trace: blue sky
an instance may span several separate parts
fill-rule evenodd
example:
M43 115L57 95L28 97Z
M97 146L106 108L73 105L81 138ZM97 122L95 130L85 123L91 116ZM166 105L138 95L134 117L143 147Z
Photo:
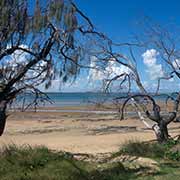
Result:
M138 21L144 16L148 16L156 21L161 24L166 24L170 22L173 22L180 25L180 0L74 0L78 5L90 18L97 28L103 31L108 35L115 40L127 40L136 30L136 26Z
M180 24L180 1L178 0L132 0L74 0L80 9L91 19L93 23L99 31L103 32L115 41L120 42L126 42L132 39L134 34L139 33L138 28L138 24L146 15L156 22L160 23L161 25L165 25L173 23L179 26ZM87 80L87 75L82 74L74 84L70 86L69 85L63 86L62 91L86 91L96 89L98 89L99 82L97 81L88 85ZM145 64L142 55L138 55L141 56L137 59L139 60L138 65L140 72L143 76L142 77L143 84L147 84L149 83L155 87L156 81L151 78L152 73L148 71L151 67L149 65ZM158 57L158 53L154 52L156 56L156 61L153 67L158 71L162 69L159 66ZM177 88L177 86L180 87L177 81L175 80L170 83L170 87L165 87L168 89L172 87ZM49 91L58 91L59 87L55 81L54 86L49 89ZM148 51L146 55L148 56ZM148 58L153 58L152 56Z

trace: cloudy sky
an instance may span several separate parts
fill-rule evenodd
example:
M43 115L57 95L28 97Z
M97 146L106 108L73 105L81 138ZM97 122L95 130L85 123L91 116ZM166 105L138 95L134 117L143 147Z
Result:
M115 76L116 75L124 73L128 73L132 72L126 67L117 64L112 61L111 60L103 72L102 71L98 71L94 69L91 69L87 72L82 72L75 82L73 84L69 83L70 84L61 85L61 84L58 79L53 81L52 86L48 91L59 91L61 88L61 91L69 92L73 92L98 91L102 86L102 80L107 77L111 78ZM139 58L140 62L138 62L138 68L140 72L141 78L143 84L146 89L152 92L156 90L157 86L158 79L165 76L166 72L165 72L161 63L160 62L159 53L157 50L153 49L148 49L143 52ZM180 87L179 80L175 78L174 78L168 81L168 83L164 80L161 81L161 89L165 92L167 92L175 90ZM97 60L95 57L91 57L91 67L94 67ZM177 60L177 63L180 63L180 61Z
M154 20L162 25L173 22L177 25L180 25L180 1L178 0L164 1L166 0L150 0L152 1L144 0L110 0L75 0L79 7L90 18L97 28L98 30L103 32L115 41L118 42L126 42L130 40L134 35L134 33L140 33L137 30L137 22L146 16L150 17ZM162 77L164 74L162 64L160 63L159 52L155 49L147 49L139 54L137 52L138 60L138 66L144 86L151 90L155 89L157 85L157 78ZM62 86L61 91L72 92L99 90L98 89L101 85L101 80L105 75L101 72L95 72L95 70L91 70L90 72L83 72L78 78L74 84L67 84ZM162 88L166 91L172 90L180 87L179 83L176 79L172 79L167 86L165 82L162 82ZM114 64L109 64L106 70L113 70L114 74L121 72L128 71L126 68L118 66ZM49 91L59 91L59 81L60 80L56 79L53 84ZM33 3L31 6L33 7Z

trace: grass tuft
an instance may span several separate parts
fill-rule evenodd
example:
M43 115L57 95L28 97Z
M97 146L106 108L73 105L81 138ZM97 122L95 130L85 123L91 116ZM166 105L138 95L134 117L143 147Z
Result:
M156 143L151 143L149 144L136 141L131 141L127 142L127 143L123 145L123 147L121 151L121 153L137 156L150 157L156 157L160 158L164 157L165 150L164 146L161 145Z
M112 156L118 156L122 154L126 154L134 156L149 157L149 158L162 159L168 159L172 160L179 161L180 157L180 152L178 151L172 152L174 151L172 151L174 147L180 145L180 143L179 141L171 140L166 143L162 144L160 144L155 142L151 143L153 142L146 143L148 142L133 141L129 141L123 144L119 152L117 152Z
M32 180L51 179L60 179L64 180L69 179L69 180L73 179L74 180L83 179L83 173L86 174L85 170L81 170L85 163L79 161L75 161L70 154L66 153L58 152L53 152L47 148L43 146L33 148L29 146L18 147L14 145L10 145L2 148L0 158L0 180L23 180L27 179L29 180L34 179Z
M0 180L108 180L141 179L153 179L154 176L158 176L160 180L161 179L172 177L170 179L178 179L180 175L180 168L179 163L173 162L173 164L169 161L161 165L161 170L160 174L140 174L137 172L141 171L145 173L147 171L144 169L133 169L125 168L121 162L111 163L107 162L103 164L94 163L90 162L85 162L74 159L72 154L61 152L54 152L43 146L37 147L24 146L18 147L16 145L4 146L6 147L1 148L0 153ZM137 155L161 157L163 155L159 153L161 147L156 144L149 145L145 145L139 142L129 142L128 144L124 145L123 150L119 151L122 153ZM163 153L165 148L175 145L166 145L167 147L164 146ZM156 147L156 150L152 150Z

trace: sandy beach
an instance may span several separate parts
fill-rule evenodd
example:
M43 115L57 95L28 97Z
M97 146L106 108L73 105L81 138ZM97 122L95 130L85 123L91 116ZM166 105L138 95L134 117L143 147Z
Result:
M7 124L6 129L4 135L0 139L0 146L6 145L10 143L14 143L18 145L22 145L27 144L34 146L35 145L43 145L47 146L52 149L60 151L66 151L76 153L88 153L92 154L101 153L115 152L120 148L121 144L129 140L137 140L144 141L156 139L152 131L147 129L138 118L126 118L126 120L120 121L116 114L102 114L83 112L48 112L46 108L43 112L10 112L7 120ZM169 128L170 135L174 136L180 133L180 123L172 123Z

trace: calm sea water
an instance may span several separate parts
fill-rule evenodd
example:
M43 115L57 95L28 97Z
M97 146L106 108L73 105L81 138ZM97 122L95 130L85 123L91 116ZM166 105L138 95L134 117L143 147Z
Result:
M114 93L110 94L100 93L92 93L88 92L86 93L47 93L47 94L50 99L52 103L47 102L46 101L45 106L59 107L70 106L80 106L85 105L92 104L100 102L108 102L112 101L115 97L122 96L122 94ZM17 106L21 105L23 102L23 100L25 104L33 101L33 96L31 95L27 95L27 94L19 97L15 104ZM24 100L25 98L25 102Z
M112 94L98 93L87 92L85 93L47 93L52 102L52 104L47 102L46 101L45 106L59 107L70 106L80 106L85 105L92 104L100 102L110 102L117 97L121 97L126 95L127 94L119 93L110 93ZM33 101L33 97L30 95L22 96L16 101L15 106L23 105L22 104L23 102L23 100L25 104ZM165 96L163 95L156 97L160 100L166 99L165 98ZM43 104L39 106L44 106ZM24 97L26 97L24 101Z
M110 96L112 97L108 97L107 95L100 93L48 93L48 95L52 101L55 107L56 106L74 106L74 105L78 106L85 105L89 103L92 103L100 101L104 101L109 99L109 100L113 98L113 95Z

